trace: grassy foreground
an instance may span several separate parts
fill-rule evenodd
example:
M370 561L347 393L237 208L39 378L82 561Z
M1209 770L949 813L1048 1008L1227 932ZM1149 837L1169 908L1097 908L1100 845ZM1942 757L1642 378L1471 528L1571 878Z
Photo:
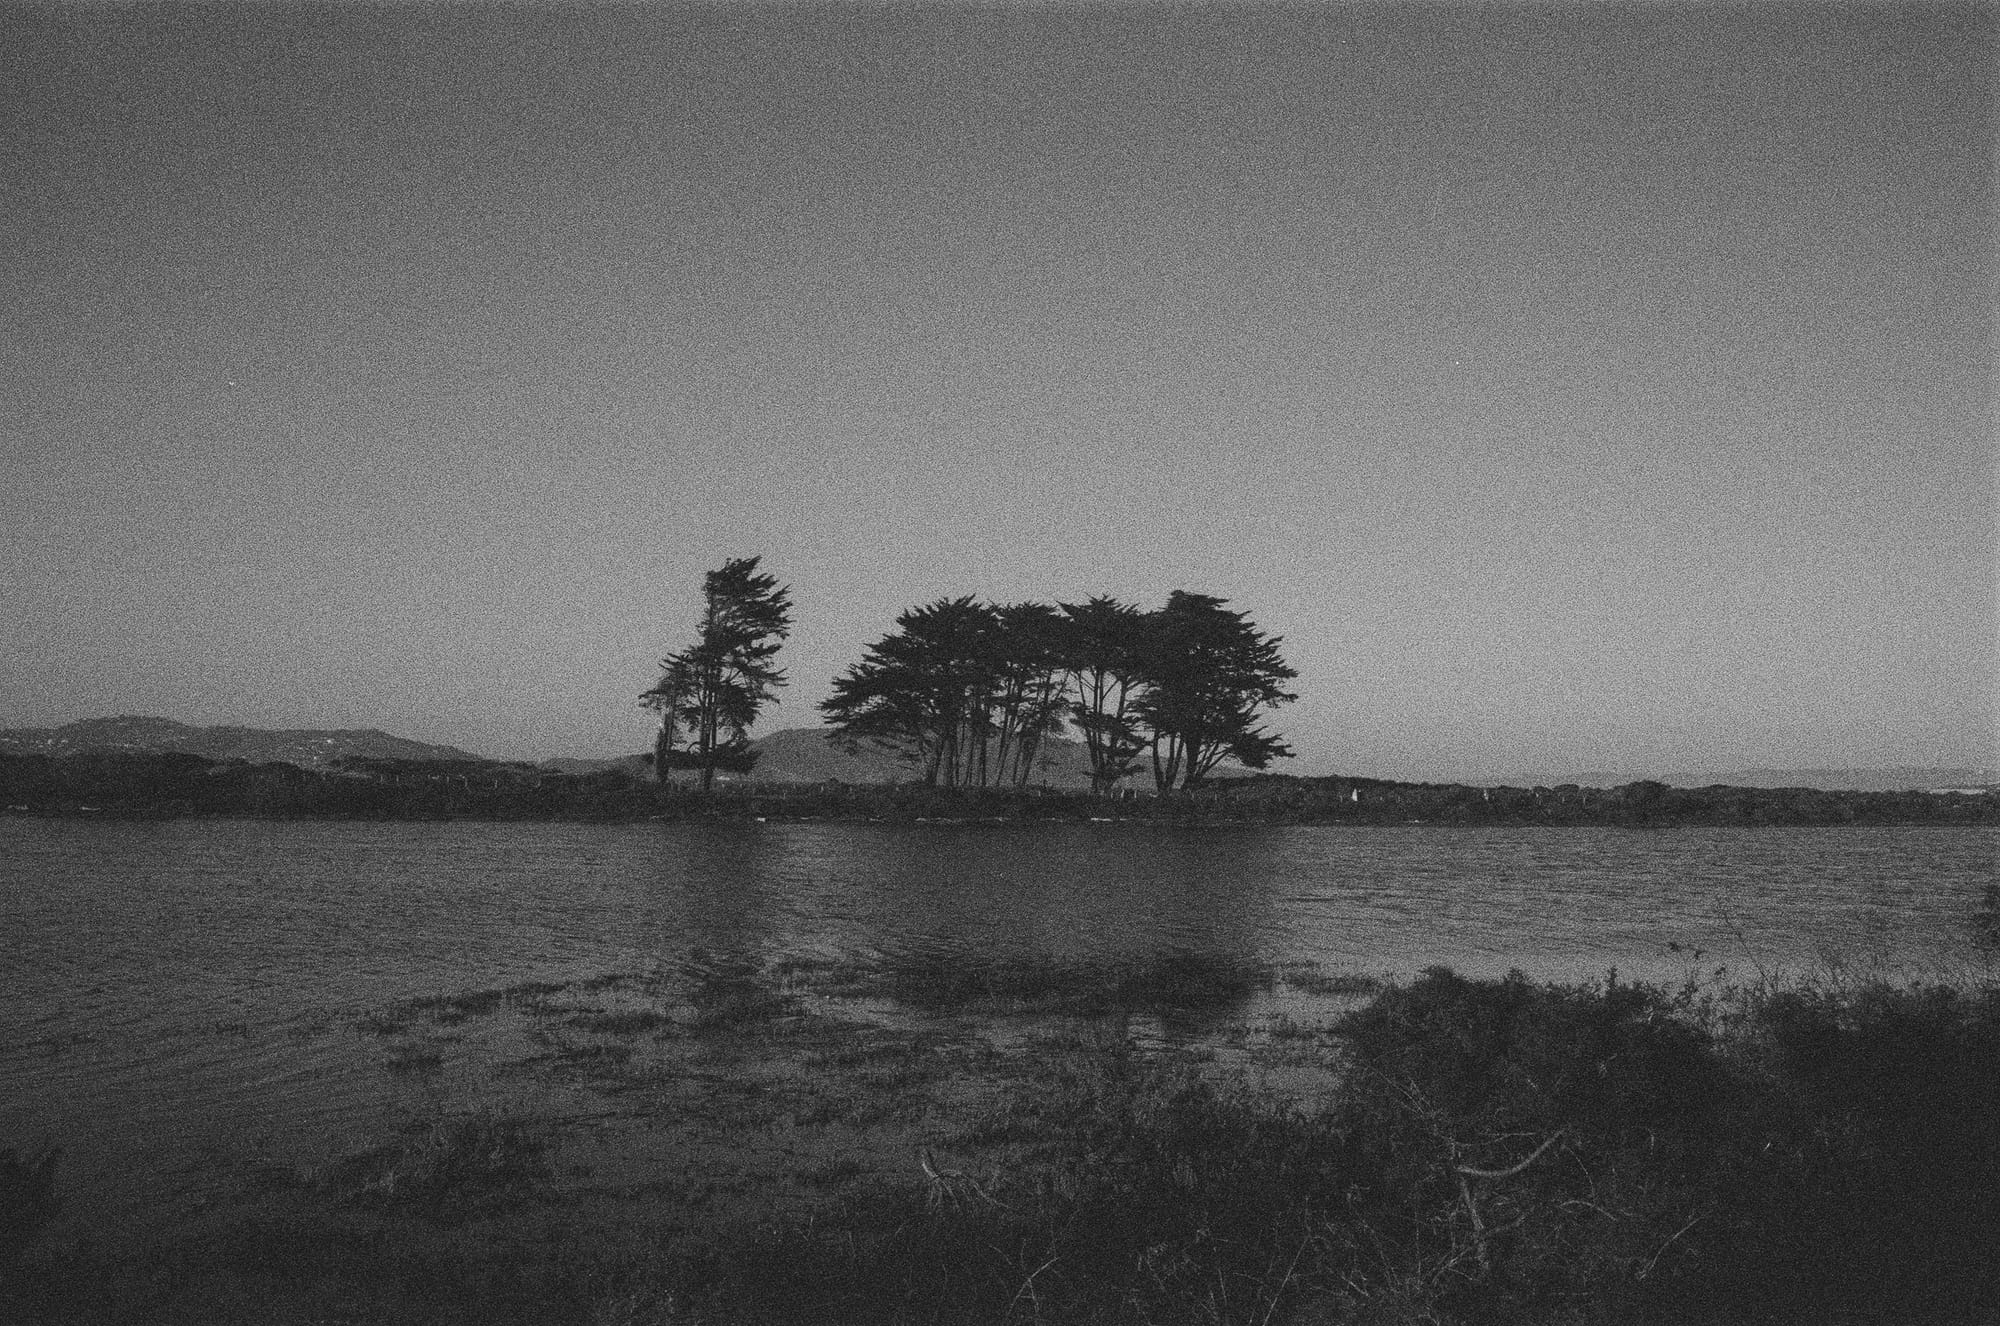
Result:
M783 1131L822 1129L812 1166L748 1167L735 1190L683 1181L614 1193L567 1181L546 1122L478 1112L440 1119L397 1144L302 1176L261 1203L131 1253L38 1244L1 1209L0 1320L28 1322L536 1322L647 1326L675 1323L1516 1323L1991 1322L2000 1301L2000 986L1798 986L1729 991L1467 980L1438 968L1320 1025L1268 1024L1235 1059L1171 1050L1134 1033L1134 1015L1186 1016L1237 1000L1259 975L1210 963L1111 972L936 961L880 971L719 968L696 989L650 1005L625 990L616 1008L577 1012L553 986L409 1007L381 1020L385 1037L534 1005L569 1037L554 1060L644 1111L706 1121L674 1135L699 1173L713 1141L753 1149ZM893 1032L812 1012L810 1000L886 1000L911 1013L915 1030ZM1028 1027L1008 1049L926 1030L970 1011ZM1327 1070L1337 1087L1305 1096L1273 1087L1285 1067ZM754 1068L792 1054L807 1072L757 1080ZM701 1079L690 1067L738 1051L727 1072Z

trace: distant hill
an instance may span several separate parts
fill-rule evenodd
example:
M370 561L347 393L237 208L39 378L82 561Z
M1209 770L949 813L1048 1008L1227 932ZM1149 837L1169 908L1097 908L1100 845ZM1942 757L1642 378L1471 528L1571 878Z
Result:
M1898 791L1982 787L1995 783L1997 771L1989 769L1894 767L1878 769L1815 769L1793 770L1757 769L1717 773L1684 773L1669 775L1659 780L1674 786L1692 788L1718 784L1755 788L1805 788L1847 791Z
M635 754L630 756L598 759L576 758L551 758L540 762L534 767L552 773L567 775L584 775L598 773L613 769L623 769L636 774L647 774L651 766L644 754Z
M93 751L182 752L216 760L242 760L252 763L288 762L303 767L319 767L343 758L418 760L478 760L483 758L458 749L400 738L377 730L268 730L232 726L196 727L157 717L124 716L85 720L50 729L19 729L0 731L0 753L70 755Z
M1829 791L1887 792L1990 787L2000 780L2000 771L1986 769L1919 767L1893 767L1872 769L1758 769L1710 772L1675 772L1652 778L1677 788L1698 788L1716 785L1763 789L1802 788ZM1593 772L1506 780L1516 786L1575 784L1586 787L1609 788L1632 783L1639 775Z

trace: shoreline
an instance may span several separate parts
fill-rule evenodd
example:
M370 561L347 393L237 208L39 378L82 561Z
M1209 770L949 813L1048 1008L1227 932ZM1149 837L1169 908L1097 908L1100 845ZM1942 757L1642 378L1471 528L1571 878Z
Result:
M1673 787L1650 781L1603 789L1575 786L1522 788L1391 782L1366 778L1271 775L1225 780L1189 793L1105 796L1049 788L953 789L911 784L729 784L707 794L614 770L572 775L494 762L368 761L324 768L214 761L185 754L100 753L60 758L0 754L0 813L71 817L553 821L639 822L707 819L852 822L1133 822L1224 825L1367 824L1658 827L1705 825L2000 824L2000 791L1839 792L1805 788Z

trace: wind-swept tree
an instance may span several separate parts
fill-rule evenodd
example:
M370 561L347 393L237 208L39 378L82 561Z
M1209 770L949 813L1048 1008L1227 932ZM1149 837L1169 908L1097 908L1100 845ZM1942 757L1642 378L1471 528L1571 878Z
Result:
M830 740L849 749L865 744L907 760L929 784L951 787L1023 786L1030 780L1045 737L1062 727L1066 677L1059 649L1062 618L1049 604L1025 603L993 607L966 596L911 609L897 617L897 630L868 649L862 662L834 681L833 694L820 707L830 723Z
M999 619L993 609L966 595L907 610L896 618L897 631L868 648L861 662L833 682L832 694L819 707L830 725L829 739L852 749L865 744L911 762L932 785L959 786L976 781L995 676L989 656Z
M1254 770L1266 767L1272 759L1293 754L1283 742L1257 724L1260 713L1298 698L1281 686L1298 675L1277 653L1282 640L1259 633L1244 614L1227 609L1221 598L1175 590L1165 608L1148 616L1138 644L1143 685L1133 711L1148 736L1156 787L1161 791L1198 788L1220 762L1229 757Z
M1139 769L1147 751L1159 790L1196 789L1225 758L1259 769L1291 750L1257 723L1262 712L1296 698L1281 686L1297 675L1278 655L1279 640L1266 636L1217 598L1177 590L1164 609L1149 614L1105 596L1056 608L1034 602L992 607L970 596L940 600L899 615L895 631L867 649L862 661L834 681L832 694L820 707L829 724L829 741L853 751L864 744L906 760L928 784L952 788L1027 784L1046 738L1074 722L1090 756L1093 790L1101 793Z
M1146 738L1140 733L1133 707L1141 681L1140 640L1148 619L1139 609L1107 596L1096 596L1081 604L1062 604L1060 656L1068 674L1069 718L1083 738L1091 769L1092 791L1102 796L1119 780L1138 770L1137 756L1146 748Z
M990 784L1028 785L1044 738L1062 729L1067 688L1066 667L1063 658L1064 620L1054 606L1030 602L1002 606L995 610L995 630L990 634L988 658L995 680L988 723L995 747Z
M661 661L661 680L641 697L641 704L661 714L655 753L655 770L663 779L671 768L699 769L701 790L710 791L716 769L749 772L757 754L748 748L747 730L787 677L773 662L792 624L790 591L758 569L761 558L734 559L704 576L704 609L695 644ZM684 739L689 749L676 749Z

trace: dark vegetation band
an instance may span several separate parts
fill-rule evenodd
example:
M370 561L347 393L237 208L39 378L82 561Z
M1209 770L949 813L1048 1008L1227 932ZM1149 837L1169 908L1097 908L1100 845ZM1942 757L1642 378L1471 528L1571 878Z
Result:
M19 813L411 820L567 820L611 822L699 820L1088 822L1108 819L1187 824L1266 824L1707 825L2000 824L2000 798L1991 793L1870 792L1718 786L1683 789L1645 781L1609 789L1574 786L1513 788L1270 775L1216 780L1192 793L1111 800L1082 791L890 785L728 783L705 793L658 782L622 768L570 775L514 762L348 759L320 768L214 760L186 753L92 751L64 756L0 753L0 805Z

